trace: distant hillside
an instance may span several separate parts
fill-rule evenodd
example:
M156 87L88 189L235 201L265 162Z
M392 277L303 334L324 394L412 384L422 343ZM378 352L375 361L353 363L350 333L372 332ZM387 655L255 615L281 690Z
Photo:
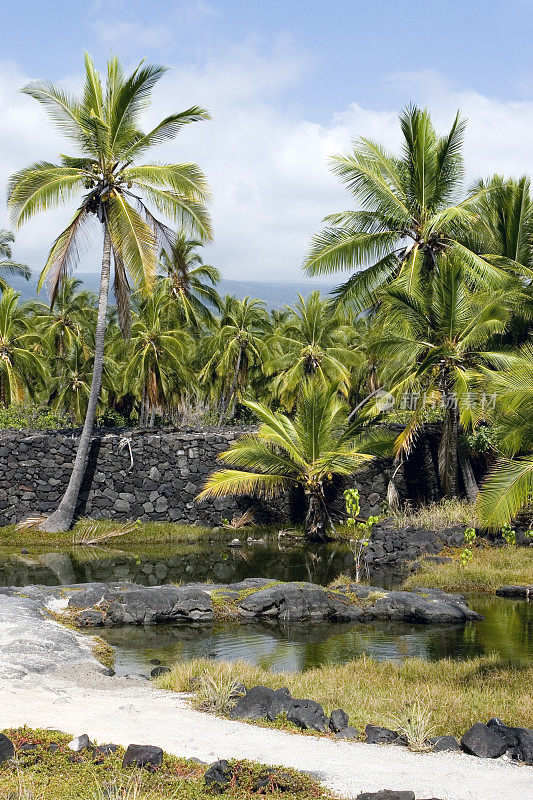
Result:
M303 279L298 283L259 282L222 279L217 288L221 295L230 294L234 295L241 299L247 296L263 300L269 309L281 307L286 304L290 305L296 302L298 292L307 297L313 290L319 290L325 295L330 291L333 285L324 285ZM35 276L27 282L16 278L11 278L10 282L21 295L24 300L35 298L38 278ZM92 273L81 273L76 276L83 281L85 288L98 293L99 275Z

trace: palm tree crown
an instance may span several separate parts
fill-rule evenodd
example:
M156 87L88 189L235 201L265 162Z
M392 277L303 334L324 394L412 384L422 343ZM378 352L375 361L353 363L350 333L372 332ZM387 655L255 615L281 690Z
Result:
M28 266L12 260L12 245L14 241L14 237L13 233L7 230L0 230L0 291L4 291L8 286L4 276L16 276L21 277L27 280L31 277L31 272Z
M342 319L330 308L328 303L320 298L319 292L314 292L306 299L299 295L299 299L294 308L288 307L290 316L282 322L270 341L277 352L267 365L267 371L276 375L273 388L274 393L280 397L285 407L292 410L302 381L312 376L316 376L322 379L325 386L333 383L346 396L349 388L350 368L359 358L346 346Z
M203 323L211 323L213 319L213 310L221 310L221 300L214 286L220 281L220 272L214 267L203 263L202 257L197 250L202 244L199 240L189 238L182 232L177 235L168 251L163 249L160 259L162 274L167 281L169 293L174 302L173 308L178 319L185 324L198 330Z
M352 475L379 451L379 438L366 438L361 435L361 424L359 420L346 427L346 408L334 389L325 390L322 382L315 379L304 382L300 392L296 414L293 419L279 412L273 412L265 405L254 402L245 403L262 422L257 433L244 435L219 457L224 463L236 468L217 471L208 478L198 499L243 494L257 494L268 497L276 496L289 486L302 486L306 494L308 503L305 531L313 538L325 539L328 515L324 491L325 485L334 475L343 476Z
M438 137L427 111L411 106L400 115L404 153L399 157L390 154L378 143L364 138L356 141L351 153L333 158L333 171L348 188L361 208L356 211L346 211L327 217L328 227L315 238L304 266L311 275L348 269L356 270L350 279L337 290L338 299L353 302L360 311L375 303L378 292L391 278L401 276L410 283L429 277L447 254L462 258L469 281L476 285L496 284L502 280L501 270L487 257L481 257L462 242L461 235L475 220L475 200L487 190L482 189L459 202L463 171L462 147L465 122L457 115L448 134Z

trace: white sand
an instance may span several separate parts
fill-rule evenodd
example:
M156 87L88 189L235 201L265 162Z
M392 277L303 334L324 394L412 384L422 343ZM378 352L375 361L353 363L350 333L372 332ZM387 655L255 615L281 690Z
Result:
M356 797L360 791L376 791L384 788L414 790L416 798L441 798L445 800L533 800L533 768L499 760L478 759L460 753L416 754L403 747L371 745L343 742L267 729L245 723L227 720L193 710L184 697L127 679L88 674L84 666L78 677L58 678L53 674L27 677L21 680L0 683L0 728L23 725L55 728L77 735L87 733L92 740L127 745L131 743L156 745L175 755L193 757L209 762L222 758L244 758L268 764L284 765L311 772L333 790L347 797Z
M414 790L416 798L439 798L443 800L533 800L533 768L498 759L494 761L454 753L416 754L403 747L344 742L263 728L242 722L231 721L193 710L183 696L160 690L145 681L105 676L90 650L92 639L43 618L37 601L24 597L8 597L0 594L0 729L27 724L32 727L55 728L76 736L85 733L94 741L127 745L131 743L156 745L175 755L198 758L209 763L220 758L243 758L274 765L284 765L311 772L333 790L346 797L356 797L359 792L385 789Z

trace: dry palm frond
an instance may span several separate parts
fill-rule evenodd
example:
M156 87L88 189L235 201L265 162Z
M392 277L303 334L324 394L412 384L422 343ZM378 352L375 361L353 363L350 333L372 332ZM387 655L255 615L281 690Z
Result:
M224 523L222 527L233 530L240 529L253 524L254 517L254 513L252 509L248 509L248 510L239 515L234 515L231 521Z
M37 516L33 517L30 517L16 524L15 528L17 531L21 531L39 527L42 522L46 519L46 516Z
M103 520L88 520L83 523L81 530L73 530L72 543L75 547L80 545L84 546L95 545L103 541L113 538L119 537L132 532L135 528L135 522L116 524L110 527L108 522Z

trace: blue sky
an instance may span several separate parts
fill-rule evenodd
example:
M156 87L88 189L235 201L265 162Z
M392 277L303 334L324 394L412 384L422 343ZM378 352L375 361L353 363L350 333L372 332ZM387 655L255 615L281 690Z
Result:
M87 48L95 57L104 60L111 46L126 60L135 60L142 56L172 64L201 61L207 52L221 50L251 38L266 45L283 36L308 55L309 68L303 81L288 94L286 99L321 121L353 100L376 108L397 98L398 91L387 81L394 73L432 68L456 84L463 84L466 76L470 87L498 98L519 99L533 92L533 67L531 56L533 9L530 0L448 0L439 3L432 0L378 0L374 2L355 0L228 0L221 2L108 1L91 3L30 1L15 3L3 2L3 22L9 35L2 40L2 56L22 65L31 74L60 78L77 68L82 48Z
M4 184L10 170L65 149L36 104L16 91L29 78L44 77L78 86L83 48L88 49L101 66L112 49L130 66L144 57L172 67L154 98L154 118L194 103L204 104L213 112L214 122L188 131L173 149L156 154L157 158L198 161L211 180L216 241L207 256L227 277L282 280L296 277L309 240L325 214L349 206L349 199L328 171L327 155L347 148L354 135L372 135L393 149L399 144L395 114L411 99L430 106L439 127L447 126L459 105L470 120L466 149L470 179L498 170L515 174L532 170L533 70L531 59L532 3L494 0L382 2L245 0L173 2L121 2L1 2L3 38L0 60L0 179ZM39 269L55 226L66 216L54 211L49 218L32 224L18 234L18 254ZM89 255L86 268L98 268ZM8 222L2 209L0 226Z

